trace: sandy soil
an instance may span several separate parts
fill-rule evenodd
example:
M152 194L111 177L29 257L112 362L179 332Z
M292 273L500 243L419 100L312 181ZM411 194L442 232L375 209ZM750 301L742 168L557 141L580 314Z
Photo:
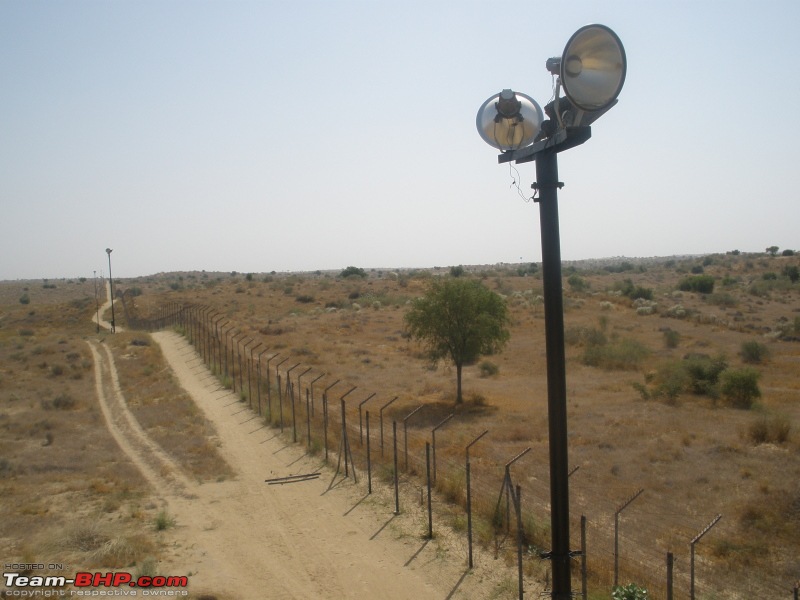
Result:
M454 586L442 580L430 581L423 570L405 566L422 543L418 540L406 543L391 539L391 532L379 530L392 515L385 516L382 524L368 508L352 510L363 497L363 492L344 485L329 489L332 474L326 471L317 479L282 485L268 485L266 479L320 472L319 459L304 456L301 449L287 446L272 430L265 428L231 393L219 389L193 350L175 333L160 332L153 335L181 383L217 428L223 456L239 473L233 481L192 486L183 493L172 493L169 485L163 486L170 512L177 520L176 541L160 571L175 574L192 573L190 587L237 598L445 598Z
M165 537L169 542L157 571L164 575L189 575L189 594L194 598L243 599L484 598L494 587L491 565L468 573L462 557L448 556L441 542L425 540L391 511L387 503L365 496L366 489L326 469L319 459L304 454L302 446L289 445L228 391L224 390L184 339L171 331L152 334L178 380L217 430L220 452L237 474L232 480L200 484L189 480L179 467L143 431L127 407L117 378L113 355L104 344L88 340L95 363L96 389L105 422L118 444L153 487L159 502L175 523ZM266 480L320 472L319 477L283 484L270 484ZM110 328L110 323L100 320L103 327Z

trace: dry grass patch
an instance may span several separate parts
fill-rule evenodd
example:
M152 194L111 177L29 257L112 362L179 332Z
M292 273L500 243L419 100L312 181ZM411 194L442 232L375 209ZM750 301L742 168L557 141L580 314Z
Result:
M652 517L628 537L634 561L648 561L657 555L659 568L668 549L682 561L690 538L715 514L724 513L723 525L707 539L722 544L703 576L724 591L744 575L724 568L739 562L747 528L779 529L770 515L736 520L751 503L767 503L793 493L789 483L800 470L795 432L800 418L798 371L800 364L800 334L794 326L800 306L799 285L762 279L765 272L781 273L800 259L717 255L708 257L636 262L577 264L564 275L580 285L565 285L565 321L570 344L566 350L571 466L581 467L570 480L574 513L585 512L596 529L589 543L600 558L611 553L609 526L617 505L639 487L648 490L640 501ZM338 397L354 385L358 390L347 398L348 411L371 392L378 393L371 410L397 395L399 399L385 413L389 428L423 403L427 407L409 422L410 471L424 471L424 445L434 424L453 411L457 415L437 436L442 492L459 502L458 469L463 469L463 446L484 429L491 432L474 450L476 502L491 516L503 476L502 465L528 445L534 450L513 468L536 524L547 522L547 407L543 318L540 274L528 272L522 278L515 267L469 268L465 276L482 277L488 286L508 296L513 322L507 351L489 359L498 371L487 378L479 363L464 369L464 392L481 396L480 406L458 407L451 402L456 379L451 369L432 370L402 333L405 301L423 294L429 277L447 274L447 269L393 275L373 273L358 281L336 279L335 274L272 275L252 277L208 274L184 279L182 289L168 289L165 278L155 278L138 299L141 314L155 314L166 301L207 304L222 312L244 332L276 351L314 369L305 381L322 374L317 391L340 379L331 394L332 409L338 412ZM760 393L753 407L764 413L729 408L718 377L704 369L709 361L686 359L691 355L725 359L728 369L757 368ZM677 289L681 281L697 273L712 277L715 295ZM797 573L786 560L760 566L759 577L788 580ZM800 557L797 539L777 536L781 553ZM644 402L632 383L665 402ZM606 571L609 565L601 561L594 568ZM479 536L491 545L492 534Z
M148 512L144 480L119 449L107 431L96 403L92 360L83 337L95 334L90 320L94 309L93 289L84 282L59 282L56 287L43 288L31 283L0 283L0 462L0 552L8 562L37 562L62 561L83 568L122 568L136 563L157 552L156 539L142 527ZM31 302L21 306L16 297L27 286Z
M220 481L231 476L233 472L216 450L216 435L212 425L208 422L194 402L178 383L165 361L160 349L147 334L126 332L110 336L107 341L113 350L121 388L131 411L147 434L188 472L199 481ZM165 421L164 414L169 414L169 420Z

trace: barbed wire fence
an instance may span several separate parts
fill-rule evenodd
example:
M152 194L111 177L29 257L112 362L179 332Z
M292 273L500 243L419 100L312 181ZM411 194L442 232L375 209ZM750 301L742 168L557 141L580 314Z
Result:
M475 555L516 566L519 599L535 590L549 591L549 567L545 557L550 541L548 461L520 443L501 457L490 432L474 421L459 424L458 414L445 414L424 404L410 405L388 392L364 390L303 363L301 358L270 350L264 340L209 306L169 302L160 307L155 318L143 319L127 312L129 328L151 331L174 327L193 345L213 374L266 422L335 468L335 477L352 478L373 493L378 484L397 514L410 509L427 513L424 524L429 536L445 527L458 535L465 565L472 568ZM590 593L610 594L613 587L633 582L648 590L650 598L691 599L799 598L800 582L776 581L751 572L732 573L703 543L727 523L723 515L694 514L690 507L674 506L660 497L651 499L646 489L625 490L582 482L577 467L570 473L573 594L586 599Z

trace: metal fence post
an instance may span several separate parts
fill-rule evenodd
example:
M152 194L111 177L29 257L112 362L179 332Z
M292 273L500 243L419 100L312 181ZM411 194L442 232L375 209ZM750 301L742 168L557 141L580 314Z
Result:
M435 426L432 430L432 442L433 464L433 483L436 484L436 475L437 471L436 464L436 431L447 423L451 419L456 415L453 412Z
M666 560L667 573L666 592L666 600L673 600L673 576L674 558L672 552L668 552Z
M372 494L371 460L370 443L370 415L369 411L366 411L366 456L367 460L368 482L368 494Z
M251 409L252 407L252 367L254 360L253 355L255 350L262 346L264 342L260 342L254 346L250 350L250 360L248 363L248 404ZM259 407L259 414L260 412L260 405Z
M381 407L379 412L380 428L380 438L381 456L383 456L384 448L383 420L383 412L385 408L386 408L398 399L398 395L391 399L391 400Z
M700 533L691 540L690 545L690 596L691 600L695 600L695 546L706 533L722 518L722 514L718 514Z
M487 434L489 430L485 430L465 447L466 459L465 467L466 473L466 491L467 513L468 543L468 565L471 570L473 567L473 550L472 527L471 487L471 466L469 456L469 448Z
M360 444L363 445L363 438L362 415L362 409L363 405L371 399L376 396L376 393L372 393L364 400L360 402L358 406L359 416L359 426L360 440Z
M287 357L275 365L276 371L276 376L279 399L279 419L280 429L282 433L284 429L283 414L283 394L281 381L281 377L279 371L279 367L284 363L288 361L290 357Z
M524 589L523 588L523 557L522 544L524 535L521 512L521 487L518 483L516 486L516 496L514 499L517 522L517 541L518 563L518 574L519 600L523 600Z
M618 507L614 516L615 521L614 530L614 587L618 587L619 563L619 518L622 511L643 493L644 489L640 489L636 492Z
M468 565L471 570L473 567L473 556L472 533L472 518L471 495L471 466L468 461L465 466L466 480L466 506L467 518L468 540Z
M327 464L329 456L328 445L328 405L327 392L341 381L337 380L324 390L322 399L323 403L323 428L324 438L325 460Z
M582 514L580 524L581 546L581 579L582 585L581 590L582 600L587 600L587 550L586 527L587 523L586 516Z
M398 467L397 435L397 422L393 419L393 437L394 459L394 478L395 500L395 515L400 515L399 494Z
M410 418L424 407L424 404L415 409L410 413L403 419L404 437L404 457L405 471L408 471L408 442L407 423Z
M428 524L428 539L433 539L432 520L432 504L431 491L432 487L431 472L431 447L430 443L426 441L426 472L427 494Z
M311 446L311 415L309 410L310 398L310 392L308 388L306 390L306 409L307 431L307 445L309 449Z
M310 400L311 416L315 415L314 414L314 398L313 387L315 382L322 378L325 374L323 373L310 382L309 386L310 388Z

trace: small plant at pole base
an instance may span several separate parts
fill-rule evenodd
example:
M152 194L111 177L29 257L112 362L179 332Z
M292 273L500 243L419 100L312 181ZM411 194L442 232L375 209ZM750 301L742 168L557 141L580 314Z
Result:
M615 587L612 593L612 600L648 600L648 594L647 590L633 583L631 583L625 586L619 586Z

